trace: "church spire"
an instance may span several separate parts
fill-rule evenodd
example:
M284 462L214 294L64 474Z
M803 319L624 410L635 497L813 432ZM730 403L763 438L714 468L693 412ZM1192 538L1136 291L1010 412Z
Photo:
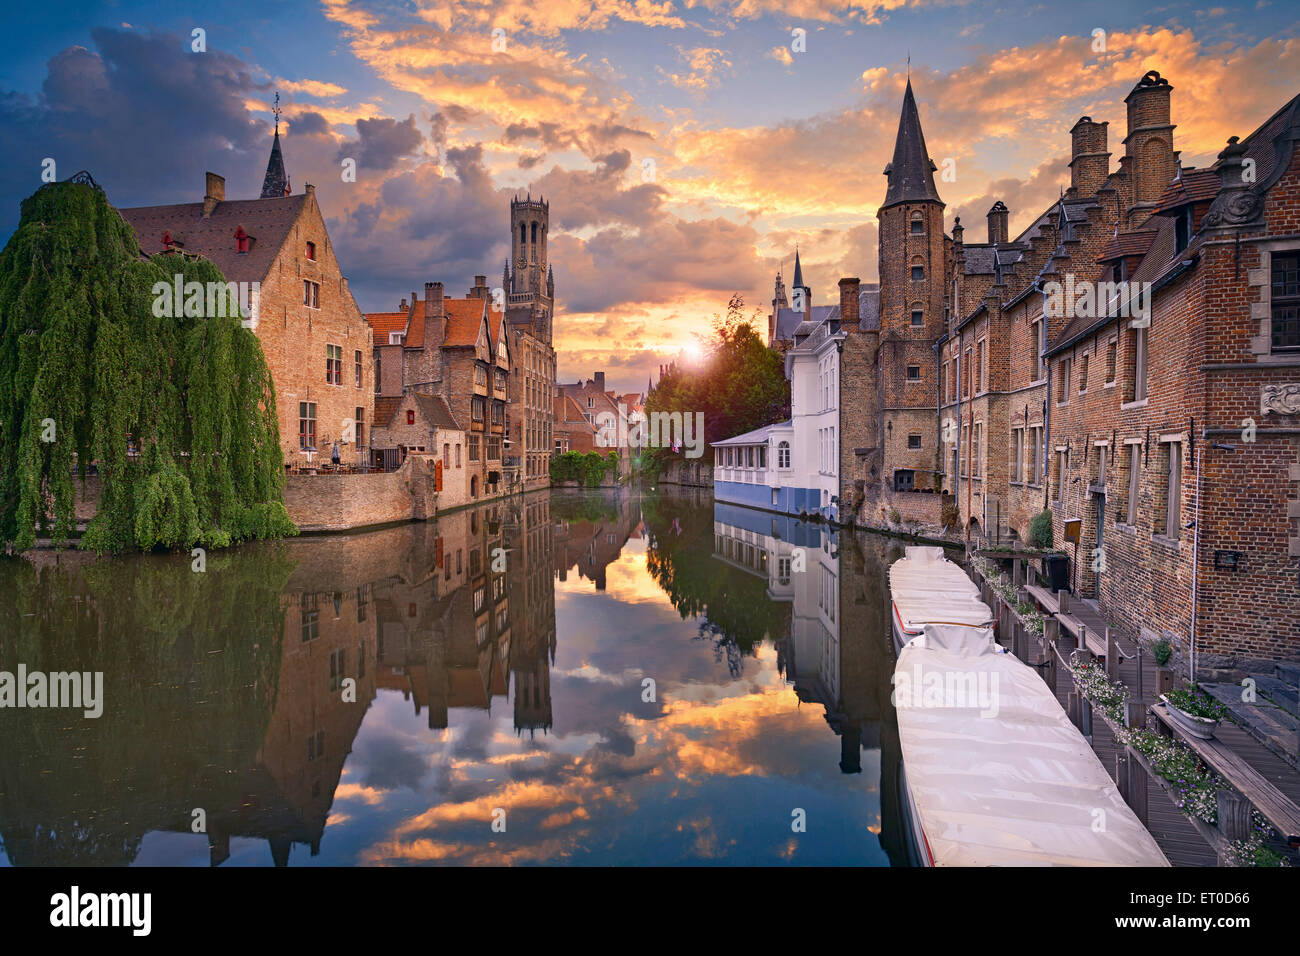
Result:
M280 113L279 95L277 91L273 111L275 118L275 133L260 198L276 198L289 195L291 190L283 158L278 129Z
M934 182L933 173L937 168L928 155L921 127L919 114L909 78L907 82L899 123L893 160L884 171L888 179L887 195L881 208L902 202L940 201Z
M794 271L793 288L800 288L804 285L798 248L796 248L796 254Z

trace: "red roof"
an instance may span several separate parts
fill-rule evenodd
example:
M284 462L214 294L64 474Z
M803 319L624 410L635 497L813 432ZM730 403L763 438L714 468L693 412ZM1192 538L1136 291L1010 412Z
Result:
M1154 214L1159 214L1191 203L1212 202L1220 189L1221 181L1219 174L1214 168L1202 170L1183 170L1175 181L1171 182L1159 200Z

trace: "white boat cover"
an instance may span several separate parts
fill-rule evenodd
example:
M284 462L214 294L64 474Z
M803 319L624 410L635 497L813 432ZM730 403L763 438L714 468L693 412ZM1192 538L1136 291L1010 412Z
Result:
M1033 670L997 646L990 629L926 624L921 635L909 641L900 654L894 678L900 740L908 787L923 833L917 838L937 866L1117 865L1130 866L1169 866L1158 845L1128 807L1088 743L1069 720L1047 685Z
M890 568L890 587L892 600L903 628L917 633L925 623L947 623L979 626L993 622L993 611L979 598L979 589L959 566L947 560L940 547L908 547L904 558L893 563Z

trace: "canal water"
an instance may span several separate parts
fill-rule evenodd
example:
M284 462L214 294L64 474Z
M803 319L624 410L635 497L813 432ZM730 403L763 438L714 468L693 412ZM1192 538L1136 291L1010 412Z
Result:
M0 709L0 865L771 864L906 865L898 788L899 750L889 693L892 668L886 570L903 543L717 503L705 491L662 488L653 491L543 492L456 512L431 521L361 534L305 538L209 553L202 573L182 554L98 560L76 553L41 552L36 562L0 558L0 672L103 672L103 713L93 720L72 709Z

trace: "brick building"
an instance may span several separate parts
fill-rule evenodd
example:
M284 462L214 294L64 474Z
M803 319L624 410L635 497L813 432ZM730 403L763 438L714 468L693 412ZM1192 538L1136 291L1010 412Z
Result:
M578 407L584 418L594 429L594 447L590 449L605 454L615 449L619 456L619 476L625 476L631 473L633 459L639 451L626 441L619 441L621 436L631 437L633 428L642 410L638 402L640 396L630 394L621 396L606 387L605 372L597 371L592 378L574 383L559 383L556 395L569 397ZM608 443L620 442L616 448Z
M480 282L464 300L445 297L442 282L427 282L423 300L413 291L409 303L404 298L396 312L366 314L375 335L374 360L377 403L382 407L391 404L379 400L398 398L417 391L440 398L455 423L465 430L467 481L470 501L503 493L508 489L503 472L503 440L506 434L507 387L511 369L511 351L502 311L491 311L492 298L477 292L486 287Z
M224 177L208 172L202 202L120 209L146 255L162 253L203 257L213 262L229 282L250 284L243 305L260 342L275 386L280 440L286 463L328 457L336 440L345 463L366 461L374 394L371 333L342 273L311 183L302 194L291 194L277 128L262 192L258 199L226 200Z
M575 400L562 390L558 390L553 399L554 407L553 419L554 423L555 454L562 454L569 451L584 453L597 450L596 442L597 432L596 427L579 406Z
M931 428L941 455L943 490L955 493L961 528L1025 538L1031 517L1047 508L1053 517L1054 544L1072 557L1072 585L1127 634L1169 640L1184 658L1195 636L1200 676L1235 676L1300 656L1300 427L1300 240L1296 240L1300 193L1298 96L1245 139L1232 138L1211 168L1183 167L1174 146L1170 82L1152 70L1126 96L1127 128L1118 169L1111 171L1107 126L1084 115L1071 130L1070 188L1011 241L1006 208L1000 201L989 211L987 242L967 243L958 220L947 243L949 321L937 340L939 413ZM1078 546L1065 540L1066 527L1078 527Z
M466 504L469 500L470 467L466 432L457 421L442 397L425 392L412 390L397 396L376 397L371 441L375 452L382 455L390 449L396 450L401 458L388 464L398 464L410 453L428 453L436 456L435 486L437 490L436 507L440 510Z

